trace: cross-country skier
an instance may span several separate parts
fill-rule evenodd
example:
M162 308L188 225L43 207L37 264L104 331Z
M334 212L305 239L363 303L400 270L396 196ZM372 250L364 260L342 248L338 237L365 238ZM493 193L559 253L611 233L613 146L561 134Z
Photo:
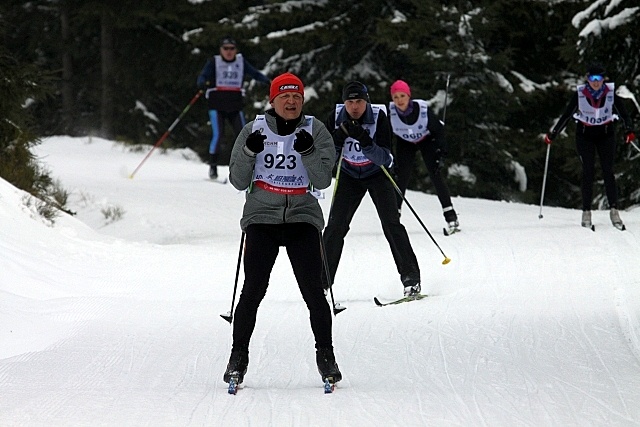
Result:
M397 184L404 196L413 171L416 152L420 151L431 180L436 190L437 195L443 210L444 218L448 225L448 234L458 231L459 224L457 214L453 207L449 191L441 173L447 152L443 125L432 109L428 108L427 101L411 98L411 91L409 85L400 79L391 84L390 91L392 100L389 104L389 116L391 128L395 141ZM399 210L403 201L398 193L397 200Z
M362 82L352 81L344 86L342 96L344 104L337 104L327 119L327 128L333 131L333 139L338 155L342 157L340 175L337 181L329 219L323 235L331 277L322 276L325 287L332 286L344 246L344 240L354 215L367 191L375 206L386 238L389 244L406 296L420 294L421 286L420 270L405 227L401 224L396 202L395 189L391 181L380 167L393 168L393 157L391 153L391 137L384 105L371 105L367 88Z
M249 343L256 321L257 310L267 290L270 275L281 246L285 247L303 298L309 310L311 327L315 340L317 366L322 378L335 383L343 378L335 361L332 343L332 322L331 311L323 292L321 280L322 263L320 240L324 222L323 213L313 190L327 188L331 182L335 153L331 135L320 120L303 114L304 90L302 81L290 72L274 78L270 88L270 100L272 108L245 126L235 141L229 167L231 184L239 190L246 190L246 199L240 226L246 234L244 261L245 280L234 317L232 350L224 378L227 383L234 377L241 383L246 372L249 360Z
M549 145L565 127L572 117L576 122L576 148L582 164L582 226L592 228L591 209L593 194L593 185L595 174L595 156L597 151L600 160L607 198L610 209L610 219L616 228L625 228L618 212L618 198L614 173L614 161L616 150L614 127L614 121L621 118L625 127L625 142L630 144L635 138L632 122L620 98L615 96L615 88L614 83L608 83L606 69L600 64L592 64L587 68L586 82L577 86L577 90L572 96L563 114L550 133L546 134L544 140Z
M212 129L212 137L209 147L209 178L214 179L218 177L217 168L221 139L224 132L225 120L228 120L233 128L234 139L246 123L243 111L244 101L244 95L242 85L246 74L257 81L266 85L270 85L270 79L253 67L238 51L236 42L231 36L225 36L220 40L219 54L209 58L197 79L198 88L204 90L208 105L209 118Z

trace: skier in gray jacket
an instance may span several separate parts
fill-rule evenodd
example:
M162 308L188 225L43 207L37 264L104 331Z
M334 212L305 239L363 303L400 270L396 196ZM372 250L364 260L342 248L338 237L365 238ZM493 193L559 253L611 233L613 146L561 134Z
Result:
M275 78L271 83L270 96L272 108L245 126L235 141L229 166L231 184L239 190L246 190L246 199L240 226L247 236L244 257L245 280L234 318L232 351L223 381L228 382L233 378L241 384L248 365L249 342L255 326L257 310L267 290L270 275L281 245L285 246L301 293L310 313L310 321L315 340L317 367L323 379L334 383L342 379L333 353L331 311L324 294L321 282L322 260L320 241L324 220L321 208L316 197L318 189L325 189L330 185L336 156L332 136L320 120L303 114L304 88L299 78L289 72Z

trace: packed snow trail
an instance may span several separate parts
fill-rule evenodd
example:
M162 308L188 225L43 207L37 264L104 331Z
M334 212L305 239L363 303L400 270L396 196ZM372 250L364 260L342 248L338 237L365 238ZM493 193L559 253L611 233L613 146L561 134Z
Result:
M435 238L452 261L447 265L416 219L402 216L422 270L424 301L379 308L371 302L374 295L387 302L401 297L402 288L372 203L366 197L352 222L333 290L337 300L349 307L332 320L336 358L344 377L334 394L324 394L317 369L308 316L284 250L276 262L251 343L249 367L241 390L233 397L222 380L231 345L231 326L218 315L230 309L240 235L239 220L245 198L230 185L211 185L206 179L207 167L187 150L154 153L133 180L126 178L142 155L100 138L47 138L36 152L70 193L69 206L77 217L63 216L50 228L23 204L24 194L0 180L0 426L134 425L308 425L312 426L475 425L640 425L640 238L640 210L621 211L627 229L623 234L609 225L608 212L595 211L596 234L580 228L580 210L545 207L544 219L538 219L537 206L459 198L454 200L464 232ZM443 224L437 197L408 191L407 197L431 231ZM331 187L321 205L328 214ZM121 212L119 219L110 222L105 213Z

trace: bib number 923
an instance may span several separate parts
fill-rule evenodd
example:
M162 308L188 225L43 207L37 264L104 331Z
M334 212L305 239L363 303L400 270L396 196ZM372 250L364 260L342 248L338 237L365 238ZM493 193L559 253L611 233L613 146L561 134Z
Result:
M274 155L269 153L264 156L264 164L267 169L287 169L292 170L296 168L296 155L291 155L285 156L284 154L280 154Z

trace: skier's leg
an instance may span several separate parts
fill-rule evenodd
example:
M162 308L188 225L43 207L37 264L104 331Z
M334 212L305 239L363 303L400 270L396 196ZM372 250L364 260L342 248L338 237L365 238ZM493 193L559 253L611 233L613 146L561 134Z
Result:
M324 230L323 237L327 259L331 276L331 284L327 278L324 269L322 271L322 278L323 284L327 287L333 284L341 256L344 245L344 239L348 232L351 221L365 194L366 190L358 180L342 173L340 180L333 202L327 225Z
M307 223L293 223L288 225L285 237L285 244L288 256L291 262L295 276L303 298L309 310L311 326L316 342L316 348L332 346L331 326L332 322L330 308L324 295L321 282L322 262L318 229Z
M255 326L257 310L266 292L271 272L279 251L279 243L274 234L273 225L256 224L247 226L244 256L244 268L245 278L238 304L235 310L233 329L233 350L240 349L248 349L250 339Z

